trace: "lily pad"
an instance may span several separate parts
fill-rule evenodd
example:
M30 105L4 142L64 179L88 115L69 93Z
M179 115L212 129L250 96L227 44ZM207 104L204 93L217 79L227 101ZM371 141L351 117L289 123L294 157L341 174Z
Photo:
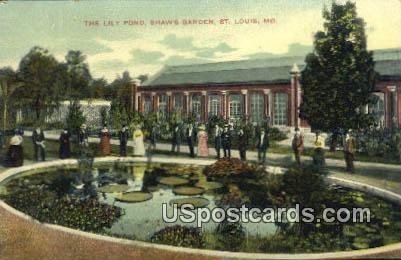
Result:
M99 192L106 193L121 193L127 191L130 187L128 185L118 184L110 184L112 185L108 185L100 187L96 190Z
M153 197L152 193L141 192L137 191L132 191L134 192L130 192L124 193L116 197L116 200L123 202L132 202L130 203L141 202L146 201L152 199Z
M159 183L161 184L173 186L182 185L186 184L190 181L188 180L180 177L176 177L172 176L173 177L163 177L158 180Z
M218 189L223 187L223 184L222 184L218 182L199 182L194 185L197 187L202 188L206 190L213 190Z
M352 244L352 247L355 249L365 249L369 248L369 245L366 243L360 243L356 242Z
M206 207L209 203L209 200L205 198L199 197L192 197L190 198L186 198L174 199L169 202L171 204L169 205L177 204L178 207L180 207L185 204L191 204L196 208Z
M181 186L173 189L173 191L175 194L182 195L199 195L203 193L204 191L204 189L199 187L183 186Z

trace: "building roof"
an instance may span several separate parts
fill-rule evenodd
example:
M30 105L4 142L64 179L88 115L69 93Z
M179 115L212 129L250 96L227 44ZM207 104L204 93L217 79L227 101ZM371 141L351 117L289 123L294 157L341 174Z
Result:
M290 72L293 64L297 64L301 71L304 66L304 56L282 57L266 59L255 59L199 64L172 66L166 66L158 73L144 82L143 86L182 86L201 85L238 84L242 83L251 84L274 83L286 83L290 81ZM374 59L376 63L375 67L377 72L384 77L401 77L401 49L385 49L374 51Z

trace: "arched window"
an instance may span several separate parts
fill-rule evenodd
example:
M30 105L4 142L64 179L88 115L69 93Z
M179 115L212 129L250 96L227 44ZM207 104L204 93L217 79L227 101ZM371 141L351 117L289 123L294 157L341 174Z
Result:
M285 93L275 93L274 100L274 122L273 120L274 125L288 125L288 95Z
M252 122L259 122L263 120L264 114L264 98L263 94L258 93L255 93L251 94L251 118Z
M168 99L167 95L160 95L159 98L159 103L158 110L160 114L160 116L165 117L167 114L167 110L168 104L167 106L168 100Z
M384 126L385 124L385 106L384 93L378 92L374 93L373 94L373 100L372 104L369 105L369 113L371 113L374 117L377 124L379 124L379 126Z
M233 94L229 95L229 117L233 119L237 119L241 117L242 113L242 100L241 95L237 94Z
M152 110L152 100L151 96L145 96L144 101L144 114L149 114Z
M200 117L202 111L201 110L201 96L198 94L193 94L191 98L191 113L197 116L198 117Z
M181 112L183 108L183 96L181 95L174 95L174 111L176 111Z
M220 96L215 94L211 94L210 96L209 94L209 103L208 101L209 107L209 115L212 116L219 116L220 114Z

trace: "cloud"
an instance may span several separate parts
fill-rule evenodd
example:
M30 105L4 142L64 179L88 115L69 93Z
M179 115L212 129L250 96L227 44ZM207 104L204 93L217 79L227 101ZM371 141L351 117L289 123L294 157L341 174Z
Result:
M164 57L164 55L162 52L156 51L146 51L139 49L135 49L131 51L132 56L132 61L136 64L154 64L160 62L160 59Z
M264 59L277 57L279 55L267 52L256 52L258 53L254 53L246 56L246 58L253 59Z
M212 58L216 57L216 53L229 53L234 51L238 49L232 47L226 43L224 42L223 42L214 47L210 48L204 48L197 52L196 51L196 56L204 58Z
M288 51L285 53L278 53L262 52L258 52L254 53L244 56L244 58L253 59L262 59L275 58L285 56L304 56L306 55L313 50L313 46L309 45L305 45L297 43L293 43L288 45Z
M290 56L301 56L305 55L309 53L313 50L313 46L309 45L304 45L297 43L293 43L289 45L287 54Z
M127 69L128 65L129 67L129 62L127 62L117 59L113 59L111 60L102 60L97 62L93 64L93 68L94 67L99 70L113 70L118 71Z
M190 51L197 50L200 48L195 47L194 42L193 44L194 38L192 37L178 37L174 34L168 34L160 41L158 42L160 43L171 49L185 51Z

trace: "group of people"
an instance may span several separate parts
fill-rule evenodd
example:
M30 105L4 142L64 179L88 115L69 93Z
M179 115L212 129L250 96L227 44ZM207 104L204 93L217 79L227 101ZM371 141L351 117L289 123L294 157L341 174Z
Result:
M352 134L350 129L346 134L343 142L343 146L344 156L346 164L346 171L351 173L355 172L354 162L355 158L356 146L356 141ZM314 145L314 150L312 158L315 166L321 167L325 165L325 142L326 142L325 138L321 135L320 131L317 131L315 140ZM294 156L296 161L298 165L301 165L301 158L304 148L304 142L303 137L300 133L299 128L296 129L292 142L292 148L294 152Z
M183 139L187 143L190 157L195 157L195 146L197 146L197 156L201 157L205 157L209 156L208 142L208 135L205 125L201 125L197 127L193 124L188 124L184 132L180 125L175 125L172 130L172 137L171 152L179 153ZM240 159L245 161L248 142L248 137L242 128L235 132L229 124L222 126L216 124L211 131L214 141L214 146L216 153L216 158L220 159L222 149L224 158L230 158L233 140L236 136ZM5 160L7 166L14 167L22 166L24 159L23 146L23 131L16 129L9 142L9 146ZM32 133L32 144L36 161L46 161L46 149L44 131L38 126ZM350 130L346 135L343 145L347 171L352 173L355 171L354 164L356 148L356 142ZM268 129L262 129L256 133L255 145L258 152L258 161L261 165L266 163L266 153L269 146L269 138ZM317 166L325 166L325 139L318 130L314 144L313 163ZM133 156L145 156L144 134L140 127L136 125L132 134L133 148ZM300 167L301 163L301 159L304 149L304 138L299 128L296 128L294 136L292 140L292 148L296 162ZM71 157L71 153L70 134L66 128L61 133L59 139L59 159L65 159ZM100 139L99 152L100 156L107 156L111 154L111 134L105 125L101 130L99 135ZM120 156L127 156L127 146L131 135L128 127L124 124L119 132L119 152ZM81 150L89 146L89 136L86 125L82 124L78 132L78 144ZM148 137L150 150L156 149L158 130L155 125L151 130ZM0 152L2 148L4 137L0 131Z
M189 124L184 132L180 125L173 126L172 137L171 152L179 153L181 144L184 139L189 147L189 157L195 157L195 148L197 145L197 156L201 157L205 157L209 156L208 141L209 137L205 125L200 125L197 129L193 124ZM235 133L231 126L227 124L223 126L216 124L211 131L212 137L214 140L214 148L216 152L216 159L221 159L221 150L223 150L223 158L230 158L233 140L236 136L240 158L240 159L244 161L246 160L246 153L249 139L243 129L240 129ZM266 161L266 153L269 146L269 139L268 132L264 129L263 129L257 133L256 140L256 147L258 150L258 162L264 164ZM155 142L154 137L151 141Z

